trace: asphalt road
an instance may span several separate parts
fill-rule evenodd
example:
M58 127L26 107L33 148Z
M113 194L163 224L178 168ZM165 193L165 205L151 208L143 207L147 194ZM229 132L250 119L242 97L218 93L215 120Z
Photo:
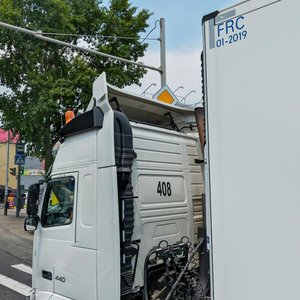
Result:
M3 216L3 209L0 208L0 300L25 300L31 285L31 274L32 248L33 234L24 231L23 227L25 216L25 214L21 214L21 218L16 218L14 210L8 210L8 216Z

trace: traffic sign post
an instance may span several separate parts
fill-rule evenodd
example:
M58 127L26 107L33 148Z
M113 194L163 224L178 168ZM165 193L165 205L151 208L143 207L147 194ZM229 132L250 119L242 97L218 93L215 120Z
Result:
M20 171L21 167L22 166L18 165L17 174L17 195L16 212L16 217L19 217L21 207L20 194L21 194L20 191L20 182L21 176Z
M17 143L16 146L15 165L18 165L17 174L17 198L16 213L16 217L19 217L21 206L21 193L20 189L21 179L21 175L22 175L24 171L24 167L21 166L25 164L25 145L21 143Z

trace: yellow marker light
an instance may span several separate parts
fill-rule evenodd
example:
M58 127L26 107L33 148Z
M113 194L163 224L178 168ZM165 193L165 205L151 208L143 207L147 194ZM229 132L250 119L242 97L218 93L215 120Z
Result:
M65 122L66 124L70 122L74 117L75 119L75 115L73 109L70 107L68 107L68 109L65 114Z

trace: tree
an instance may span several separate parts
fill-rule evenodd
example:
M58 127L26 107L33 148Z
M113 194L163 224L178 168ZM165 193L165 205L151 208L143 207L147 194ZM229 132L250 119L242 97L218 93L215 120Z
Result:
M82 53L53 44L38 40L33 37L14 31L0 28L0 85L7 87L7 91L0 93L0 110L3 114L2 121L4 128L20 133L22 139L30 144L31 154L45 160L48 168L52 161L52 148L58 138L58 133L61 127L61 117L67 106L73 106L75 111L86 107L91 97L93 80L105 70L109 82L119 87L135 83L139 85L139 81L146 72L143 68L103 57ZM139 34L145 31L150 13L144 9L139 11L126 0L111 0L108 7L101 6L97 0L30 0L17 1L13 0L0 0L0 21L35 31L40 30L44 33L56 33L53 37L74 44L85 43L103 52L136 61L144 55L147 45L138 40ZM131 37L126 39L120 39L116 37Z

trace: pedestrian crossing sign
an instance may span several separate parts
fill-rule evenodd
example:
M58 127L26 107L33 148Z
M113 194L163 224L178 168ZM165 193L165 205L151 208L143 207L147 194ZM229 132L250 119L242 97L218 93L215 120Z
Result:
M16 154L15 157L15 165L24 165L25 163L25 155L23 154Z

